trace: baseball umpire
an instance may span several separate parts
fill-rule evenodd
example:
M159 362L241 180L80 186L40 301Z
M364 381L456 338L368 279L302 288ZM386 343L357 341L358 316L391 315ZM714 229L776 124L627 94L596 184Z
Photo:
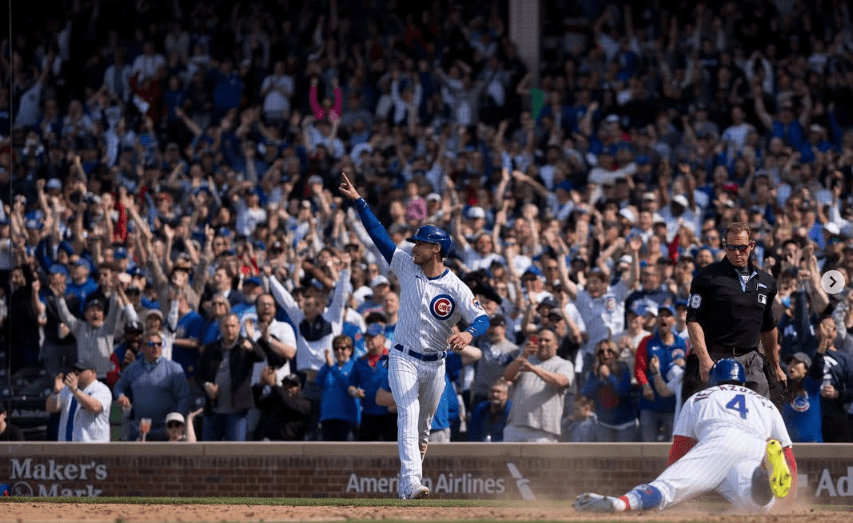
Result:
M728 357L737 359L746 370L746 385L779 406L783 403L786 384L786 373L779 367L776 323L772 311L772 304L777 292L774 278L754 265L750 257L755 245L749 225L744 222L733 222L726 228L724 240L725 259L710 264L696 273L692 281L688 300L687 323L692 353L687 359L684 382L683 397L688 398L707 383L709 370L717 360Z
M410 254L398 248L343 172L340 192L353 201L361 220L374 243L399 279L401 304L394 342L389 358L389 383L398 411L398 448L401 464L398 492L401 499L418 499L428 497L431 490L422 484L422 461L429 435L431 423L445 386L445 360L447 348L460 351L485 332L489 324L487 316L469 288L442 263L451 248L451 239L445 231L433 225L420 226L415 236L406 239L414 245ZM463 318L471 325L466 330L454 334L453 326Z

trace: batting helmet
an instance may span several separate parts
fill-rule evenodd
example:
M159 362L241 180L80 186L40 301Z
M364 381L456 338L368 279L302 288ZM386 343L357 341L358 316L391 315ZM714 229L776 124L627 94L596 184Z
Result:
M740 362L732 358L724 358L716 362L710 370L708 380L709 386L714 386L726 383L732 383L742 385L745 383L745 372L743 367Z
M446 231L434 225L422 225L417 231L415 236L407 238L407 241L414 243L419 241L439 245L441 249L442 256L447 256L452 246L452 240Z

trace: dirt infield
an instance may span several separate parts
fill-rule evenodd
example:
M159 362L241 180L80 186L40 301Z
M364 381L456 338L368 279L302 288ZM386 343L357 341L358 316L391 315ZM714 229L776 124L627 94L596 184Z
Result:
M578 513L562 505L558 507L534 503L508 507L442 507L417 505L376 507L358 506L326 506L216 505L143 505L23 502L0 504L0 523L30 521L44 523L58 522L69 523L114 523L217 522L253 522L375 520L401 519L417 521L440 521L477 519L495 521L612 521L617 520L638 521L742 523L746 521L762 523L810 523L815 522L838 523L851 522L851 512L801 507L781 509L764 515L699 512L683 506L652 514L591 515Z

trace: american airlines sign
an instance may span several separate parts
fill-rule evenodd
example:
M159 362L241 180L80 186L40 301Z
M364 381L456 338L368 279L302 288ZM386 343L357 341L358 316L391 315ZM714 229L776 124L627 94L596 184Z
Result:
M506 482L504 478L486 478L478 477L471 473L451 474L439 474L437 478L426 477L422 478L422 484L437 494L503 494L506 490ZM349 477L344 492L363 494L396 494L399 481L397 477L383 477L361 476L353 472ZM535 498L528 484L529 482L512 462L506 464L523 499L531 500Z

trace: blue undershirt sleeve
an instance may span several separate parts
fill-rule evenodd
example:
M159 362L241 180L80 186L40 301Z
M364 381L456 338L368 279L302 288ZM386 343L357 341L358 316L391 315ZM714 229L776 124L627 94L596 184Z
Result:
M490 324L487 315L481 315L476 318L472 323L466 330L468 332L472 334L475 339L485 333Z
M385 259L390 265L396 246L385 229L370 209L367 203L363 198L359 198L355 202L355 207L364 226L377 248Z

